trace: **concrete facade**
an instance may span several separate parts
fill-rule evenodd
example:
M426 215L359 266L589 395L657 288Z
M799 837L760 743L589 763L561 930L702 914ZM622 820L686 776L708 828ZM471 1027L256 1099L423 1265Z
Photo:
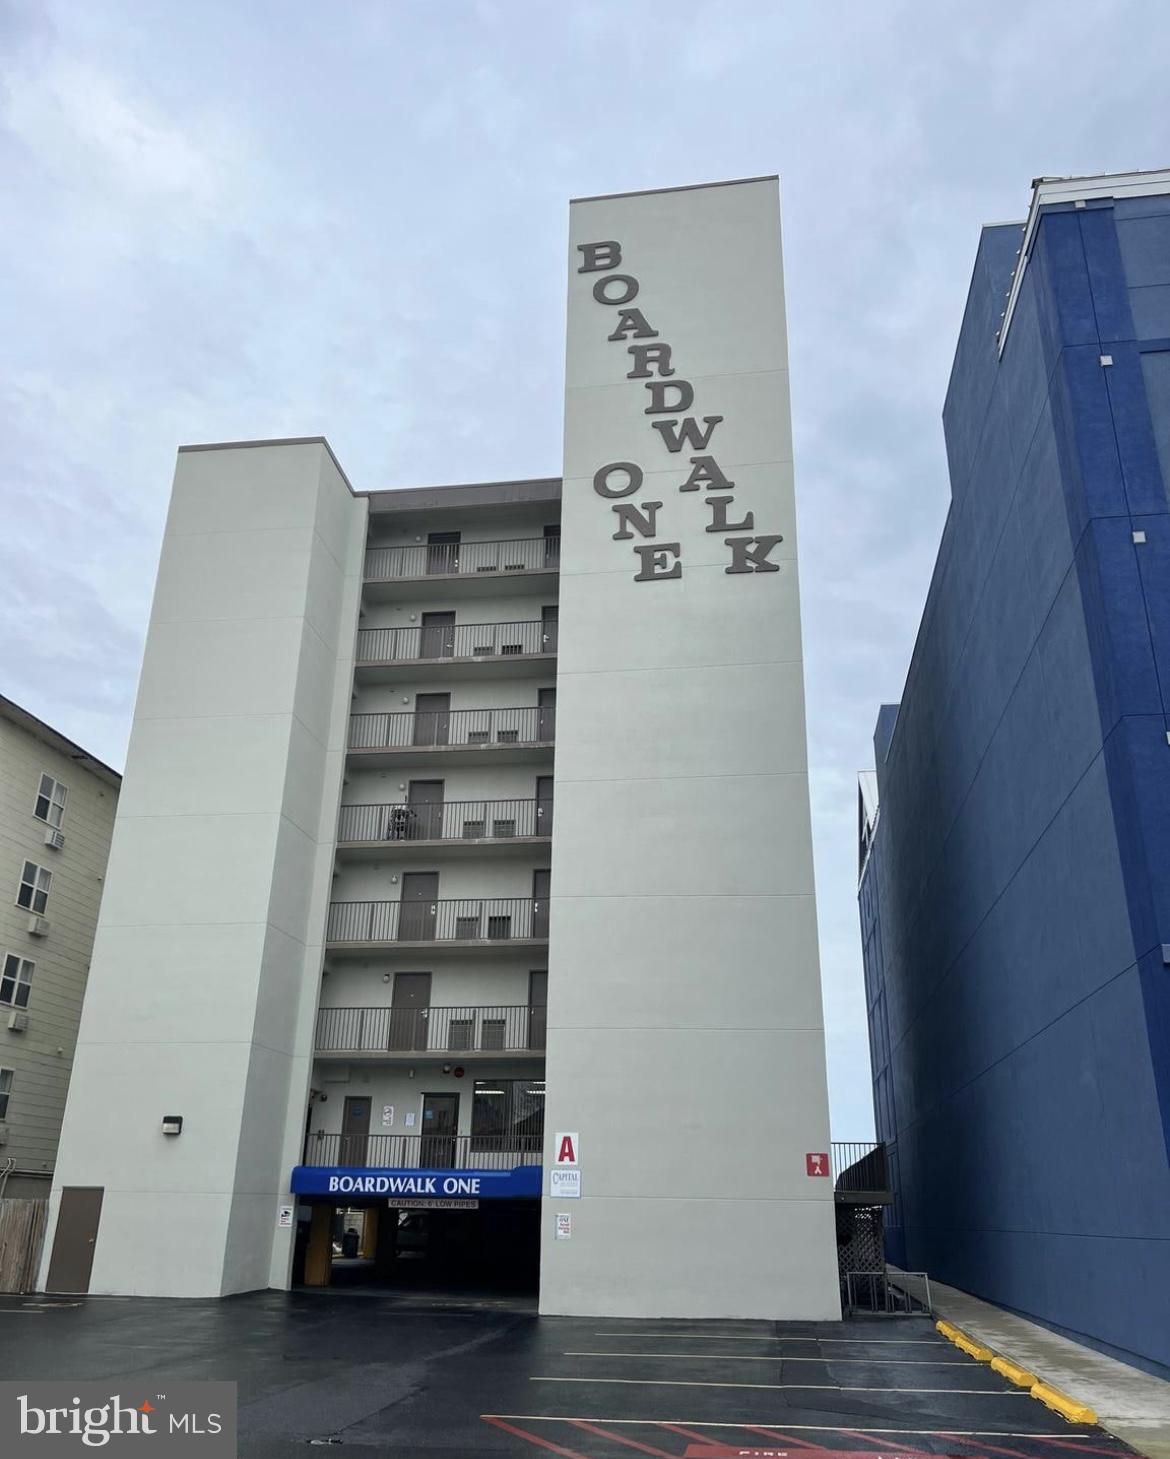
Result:
M1170 639L1170 498L1170 172L1039 183L1027 223L983 230L944 413L953 500L901 705L883 709L874 742L879 796L860 888L878 1136L889 1142L897 1193L892 1259L1131 1360L1170 1367L1170 793L1166 646Z
M368 1201L401 1181L465 1178L475 1198L527 1201L515 1229L535 1230L542 1157L551 1181L555 1130L580 1133L583 1185L569 1240L553 1238L561 1204L543 1201L543 1311L811 1318L839 1316L832 1182L809 1176L805 1154L830 1149L810 834L777 181L771 179L574 205L564 479L353 494L323 441L260 443L181 452L117 831L57 1190L104 1187L90 1290L210 1296L293 1281L311 1220L338 1189ZM640 305L675 351L676 371L627 381L641 333L607 344L620 309L594 298L594 285L623 271L640 276ZM626 499L594 490L594 473L615 461L638 462L645 488ZM721 415L708 449L688 444L682 374L694 381L694 415ZM621 238L624 264L580 273L582 242ZM656 525L621 520L649 499L663 502ZM310 1271L330 1267L318 1220ZM99 1125L121 1131L116 1149L96 1139ZM181 1134L163 1133L165 1115L182 1115Z
M0 1196L48 1198L72 1065L121 778L56 731L7 699L0 698L0 849L6 882L0 901L0 1131ZM28 894L20 895L28 862L50 878L43 908L44 930L30 931L34 911Z

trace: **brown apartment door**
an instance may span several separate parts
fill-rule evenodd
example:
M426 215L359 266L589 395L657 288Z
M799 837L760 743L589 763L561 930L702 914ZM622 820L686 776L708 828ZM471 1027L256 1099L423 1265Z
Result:
M88 1293L104 1192L102 1187L64 1187L62 1191L51 1260L45 1289L52 1292Z
M549 898L551 874L549 870L535 870L533 874L533 902L532 935L537 938L547 938L549 934Z
M460 532L433 532L428 534L427 544L427 574L445 574L458 572L459 545L461 538Z
M418 745L446 745L449 741L450 717L450 693L420 693L416 695L415 706L413 744Z
M394 974L390 1028L389 1049L426 1049L431 993L431 972L401 973Z
M553 816L553 794L554 780L552 776L542 776L536 778L536 816L535 835L540 836L548 836L552 834Z
M398 935L399 940L410 941L434 940L436 931L438 883L438 873L416 872L403 874Z
M420 1163L423 1168L438 1169L452 1169L455 1163L459 1095L445 1094L424 1094L423 1101Z
M556 653L558 644L558 629L559 609L557 604L542 606L542 652L549 654Z
M407 802L410 813L407 824L409 839L418 840L441 839L443 814L444 784L442 780L411 780L409 784Z
M339 1159L340 1166L361 1167L366 1164L371 1110L371 1101L365 1097L346 1097L344 1103Z
M556 688L552 687L538 689L538 740L542 742L553 742L555 736Z
M546 1048L547 1038L547 971L530 971L529 977L528 1028L528 1048L534 1050Z
M452 610L440 612L426 612L422 614L418 657L422 659L435 659L454 655L454 630L456 615Z

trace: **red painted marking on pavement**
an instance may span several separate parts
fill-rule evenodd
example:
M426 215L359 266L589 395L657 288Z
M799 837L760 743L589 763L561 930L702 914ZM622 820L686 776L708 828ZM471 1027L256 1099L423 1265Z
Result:
M783 1444L802 1448L823 1450L823 1446L814 1444L797 1438L790 1437L770 1428L748 1425L742 1425L745 1431L758 1434L779 1441Z
M900 1448L896 1451L900 1454L923 1456L923 1459L940 1459L934 1452L908 1446L904 1448ZM842 1429L837 1432L865 1443L869 1442L867 1435L859 1431Z
M655 1459L679 1459L678 1454L660 1449L607 1430L585 1420L579 1419L572 1419L568 1421L578 1428L604 1438L640 1451L655 1457Z
M493 1416L481 1415L483 1421L539 1447L549 1450L568 1459L587 1459L577 1451L559 1445Z
M949 1432L939 1432L937 1436L949 1441L958 1442L987 1452L1006 1456L1010 1459L1034 1459L1020 1450L988 1443L984 1438L969 1438ZM1038 1439L1046 1436L1035 1435Z

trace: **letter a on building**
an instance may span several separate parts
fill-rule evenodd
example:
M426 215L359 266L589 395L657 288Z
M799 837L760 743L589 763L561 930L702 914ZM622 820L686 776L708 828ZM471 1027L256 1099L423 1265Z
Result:
M576 1167L578 1163L579 1136L575 1133L557 1133L555 1137L555 1165Z

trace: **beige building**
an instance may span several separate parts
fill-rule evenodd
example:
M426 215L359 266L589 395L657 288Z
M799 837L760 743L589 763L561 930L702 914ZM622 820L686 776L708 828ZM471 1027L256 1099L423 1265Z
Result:
M120 785L120 775L18 705L0 695L0 1196L48 1198L76 1041Z

